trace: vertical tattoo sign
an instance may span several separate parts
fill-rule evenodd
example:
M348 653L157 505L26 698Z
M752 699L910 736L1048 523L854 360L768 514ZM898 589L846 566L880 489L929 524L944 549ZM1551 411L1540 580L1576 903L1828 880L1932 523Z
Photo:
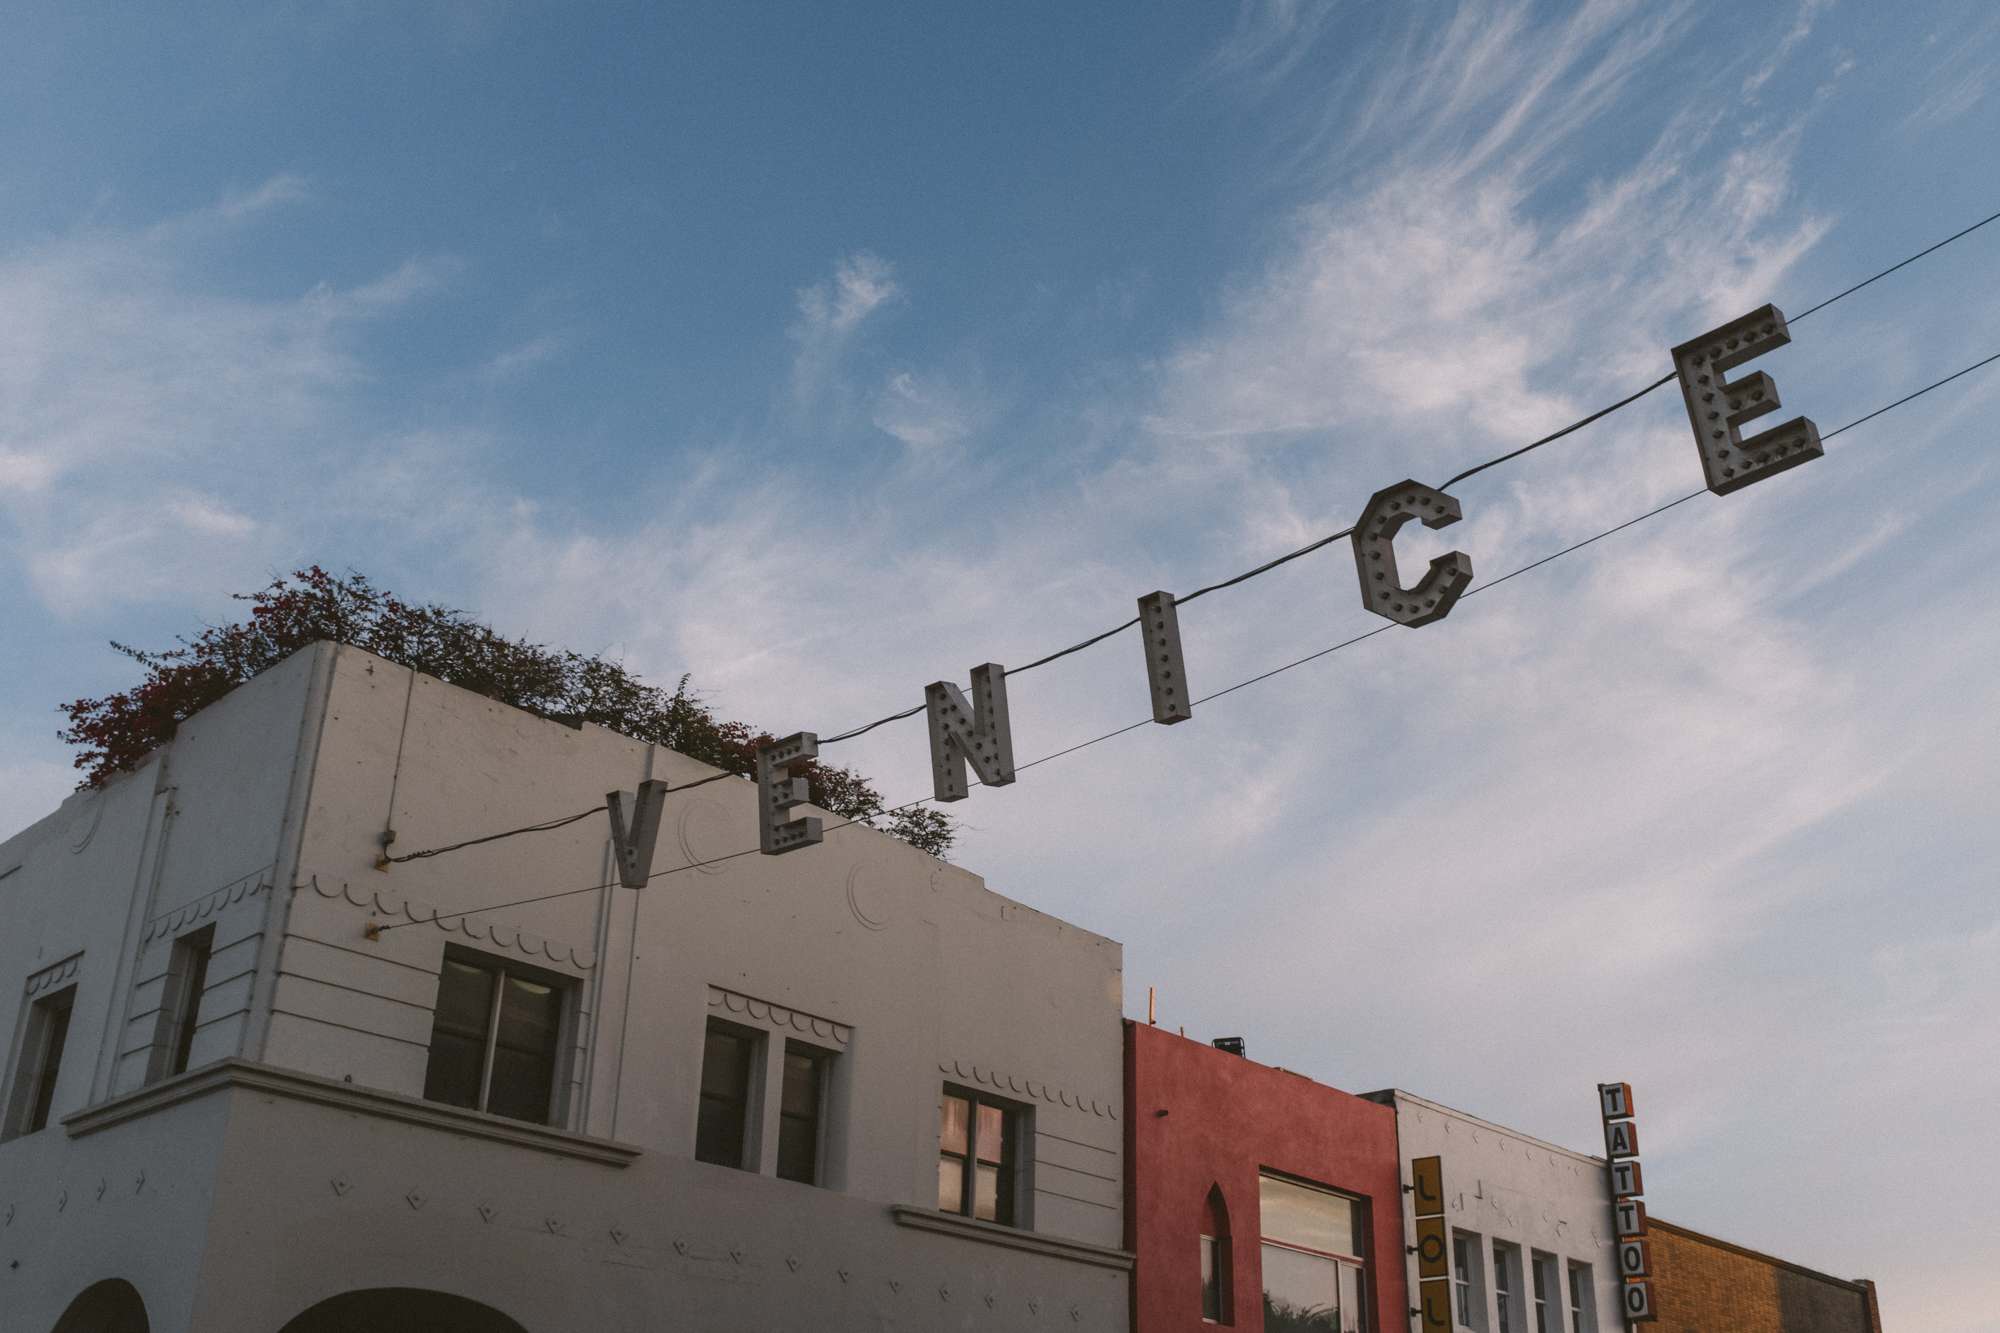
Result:
M1646 1235L1645 1208L1639 1197L1643 1192L1643 1179L1639 1157L1639 1145L1630 1084L1619 1082L1598 1085L1612 1203L1617 1264L1620 1282L1620 1304L1628 1326L1657 1319L1652 1295L1649 1244Z
M1441 1157L1431 1156L1413 1159L1411 1192L1416 1244L1412 1248L1418 1260L1418 1305L1412 1312L1421 1333L1453 1333Z

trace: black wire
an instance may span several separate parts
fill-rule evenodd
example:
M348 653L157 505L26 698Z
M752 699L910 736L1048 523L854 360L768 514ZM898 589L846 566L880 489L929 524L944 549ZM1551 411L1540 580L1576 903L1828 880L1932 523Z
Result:
M1476 465L1457 474L1442 484L1438 489L1447 490L1459 482L1488 469L1544 446L1635 402L1675 379L1677 373L1671 372L1632 394L1559 430L1519 448Z
M1341 539L1352 535L1354 528L1350 527L1319 539L1293 551L1226 580L1205 586L1174 600L1177 606L1196 599L1211 592L1227 588L1253 578Z
M1896 407L1900 406L1964 375L2000 359L2000 353L1996 353L1887 405L1821 436L1822 441L1832 438Z
M1445 491L1462 481L1567 436L1647 396L1677 378L1672 371L1634 393L1534 441L1457 473L1438 488ZM1791 317L1789 324L1797 322L2000 218L1999 211ZM1174 600L1177 606L1215 591L1232 587L1353 534L1352 527L1316 540L1296 550L1230 578L1204 586ZM1006 672L1011 677L1079 652L1138 624L1137 616L1119 625ZM848 740L886 724L912 717L926 710L922 704L820 740L822 746Z
M1705 489L1691 492L1496 578L1469 588L1463 595L1468 597L1501 584L1653 518L1708 493ZM1207 703L1359 643L1397 626L1391 622L1198 698L1191 706ZM2000 353L1995 353L1822 435L1821 440L1831 439L1970 373L2000 360ZM392 859L396 861L412 860L524 833L557 828L603 811L606 807L600 807L561 819ZM1148 717L1019 765L1015 772L1023 771L1088 748L1148 725L1153 719ZM600 890L613 886L608 882L582 888L438 915L424 920L443 920L557 899ZM761 852L761 846L652 873L649 880L721 863ZM898 806L875 812L866 818L852 819L823 828L822 834L858 824L872 825L872 819L895 814L932 801L935 797L924 797ZM738 775L724 772L669 790L677 792ZM1315 544L1315 548L1304 548L1282 559L1294 558L1346 534L1336 534ZM377 933L419 923L412 921L378 926ZM1098 637L1104 637L1129 627L1129 623ZM872 727L894 719L886 718L868 725ZM1812 309L1818 309L1840 298L1835 297ZM1962 236L1976 227L1957 234ZM848 734L860 734L864 728ZM986 785L977 781L970 785Z
M400 863L437 856L449 852L513 837L522 834L557 829L605 811L608 806L600 805L591 809L554 820L510 830L439 847L383 858L386 863Z
M1787 323L1795 323L1890 274L1979 229L2000 218L2000 211L1981 220L1851 287L1789 319Z
M554 830L606 811L607 805L600 805L591 809L554 820L510 830L439 847L383 858L385 864L395 864L433 857L457 850L505 839L522 834ZM722 772L703 779L667 788L671 795L741 775L729 772Z

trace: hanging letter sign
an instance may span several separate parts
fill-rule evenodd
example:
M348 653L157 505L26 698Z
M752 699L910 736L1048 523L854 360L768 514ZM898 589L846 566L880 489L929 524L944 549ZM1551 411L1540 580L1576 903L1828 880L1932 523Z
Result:
M1447 1252L1444 1191L1440 1156L1413 1158L1411 1194L1419 1281L1419 1303L1417 1309L1420 1333L1452 1333L1451 1288Z
M823 841L822 820L815 816L787 819L791 808L809 800L809 781L804 775L793 775L793 766L817 757L818 745L816 733L802 732L759 747L756 755L759 807L760 850L767 855L782 854Z
M1175 597L1164 591L1156 591L1138 599L1138 619L1145 654L1154 721L1166 726L1191 718L1192 700L1187 688Z
M641 783L636 794L616 791L607 794L606 800L621 885L635 889L644 888L649 880L668 784L662 781L649 780Z
M985 786L1009 785L1016 779L1003 666L987 663L971 671L972 702L951 682L935 682L925 689L934 777L934 796L940 803L963 800L969 792L965 770L968 762Z
M1698 446L1708 488L1717 495L1727 494L1824 454L1817 427L1803 416L1745 440L1739 431L1742 424L1780 408L1780 396L1772 379L1760 370L1731 383L1722 377L1725 371L1790 342L1783 314L1773 305L1767 305L1673 349L1672 356Z
M1607 1168L1611 1189L1617 1264L1621 1285L1620 1300L1628 1325L1656 1320L1651 1296L1649 1243L1645 1236L1645 1205L1636 1197L1643 1192L1643 1178L1638 1157L1638 1138L1629 1083L1598 1084L1607 1153Z
M1365 608L1407 626L1420 626L1443 618L1474 578L1470 557L1456 550L1433 559L1425 576L1412 588L1402 588L1395 557L1394 538L1403 525L1413 517L1434 530L1459 521L1463 515L1458 500L1411 479L1375 493L1355 525L1351 539Z

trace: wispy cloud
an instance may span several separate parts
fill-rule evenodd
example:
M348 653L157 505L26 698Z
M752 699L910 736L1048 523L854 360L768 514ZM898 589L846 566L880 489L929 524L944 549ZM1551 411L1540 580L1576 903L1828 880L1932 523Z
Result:
M871 316L903 295L891 263L867 251L858 251L839 259L831 277L800 288L796 295L796 316L789 331L796 346L791 389L795 405L801 408L826 391L846 346Z

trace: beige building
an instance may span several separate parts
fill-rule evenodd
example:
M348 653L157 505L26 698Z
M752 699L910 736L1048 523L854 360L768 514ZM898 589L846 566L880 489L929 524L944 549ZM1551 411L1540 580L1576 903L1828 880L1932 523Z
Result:
M321 643L206 708L143 765L0 844L0 1034L11 1034L0 1104L0 1323L8 1333L378 1330L1124 1329L1120 946L988 891L977 877L860 826L831 829L823 845L777 858L756 853L754 787L734 778L670 794L648 886L618 887L607 816L376 869L386 829L399 855L587 810L651 777L681 788L714 770L595 727L571 728L473 695L353 649Z

